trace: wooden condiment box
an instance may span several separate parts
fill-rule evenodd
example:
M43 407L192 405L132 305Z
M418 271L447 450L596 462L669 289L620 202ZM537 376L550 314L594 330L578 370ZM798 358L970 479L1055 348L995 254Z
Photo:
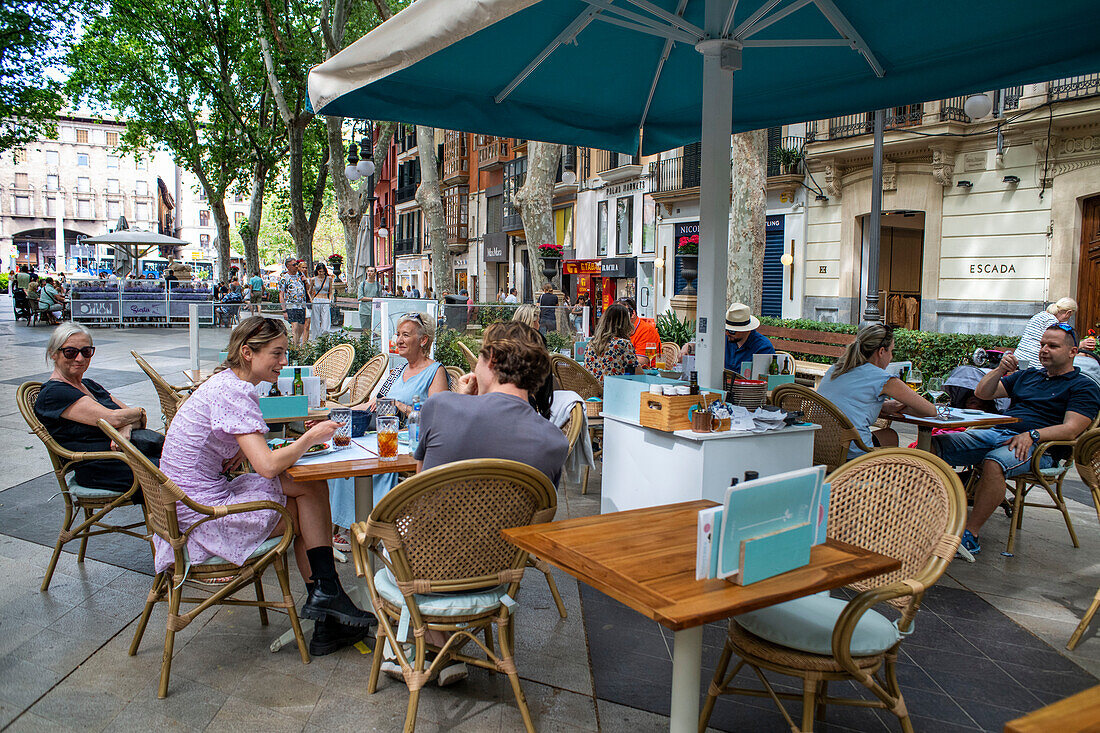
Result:
M691 406L706 406L720 397L719 393L705 392L699 395L656 395L645 392L641 394L639 420L642 426L669 432L691 428L689 413Z

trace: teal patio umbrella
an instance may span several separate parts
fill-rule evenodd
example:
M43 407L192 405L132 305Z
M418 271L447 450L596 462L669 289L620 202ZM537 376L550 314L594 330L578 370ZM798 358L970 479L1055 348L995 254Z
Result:
M729 133L880 108L1075 75L1100 70L1100 47L1093 27L1100 14L1096 0L973 0L969 2L873 0L419 0L309 73L309 99L316 113L356 118L388 119L480 133L651 154L701 139L698 368L702 385L720 386L724 351L724 333Z
M701 170L697 364L702 385L720 386L723 363L731 132L821 118L1100 71L1100 44L1096 40L1097 0L968 0L452 0L419 0L309 73L311 107L321 115L394 120L465 131L649 154L701 140ZM701 636L698 628L676 632L671 729L695 730Z

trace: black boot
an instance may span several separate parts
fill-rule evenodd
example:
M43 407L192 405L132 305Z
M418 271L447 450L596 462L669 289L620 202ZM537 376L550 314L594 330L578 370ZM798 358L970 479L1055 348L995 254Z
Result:
M310 563L314 587L310 591L300 613L302 617L320 622L329 619L333 619L346 626L367 627L377 623L374 615L356 607L341 586L337 576L331 545L307 549L307 555Z
M349 626L342 624L331 617L316 623L313 636L309 644L309 651L312 656L324 656L356 643L370 636L370 626Z

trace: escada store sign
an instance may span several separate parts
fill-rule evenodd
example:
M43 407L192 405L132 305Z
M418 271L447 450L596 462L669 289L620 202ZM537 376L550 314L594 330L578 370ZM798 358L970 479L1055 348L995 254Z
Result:
M972 274L993 274L1000 275L1012 273L1016 273L1015 265L1003 263L971 263L968 270Z

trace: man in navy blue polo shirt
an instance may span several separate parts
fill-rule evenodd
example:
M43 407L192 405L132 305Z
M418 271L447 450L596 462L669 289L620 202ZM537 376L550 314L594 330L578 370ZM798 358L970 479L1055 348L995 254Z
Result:
M775 350L770 340L756 331L760 324L759 320L751 314L748 306L741 303L732 303L727 312L725 321L726 339L724 361L724 369L740 373L743 362L751 362L754 354L774 354Z
M1012 403L1005 414L1020 419L1016 423L937 436L933 438L933 450L949 464L959 466L981 465L981 477L975 491L974 504L963 532L962 545L972 556L981 550L978 533L985 522L1005 498L1005 479L1029 472L1032 452L1036 443L1053 440L1073 440L1087 428L1100 410L1100 388L1072 364L1078 349L1077 335L1067 324L1055 324L1044 332L1040 341L1039 361L1042 366L1020 371L1014 354L1005 354L997 368L987 373L975 388L975 396L984 400L1009 397ZM1041 468L1049 467L1054 461L1048 452L1042 459Z

